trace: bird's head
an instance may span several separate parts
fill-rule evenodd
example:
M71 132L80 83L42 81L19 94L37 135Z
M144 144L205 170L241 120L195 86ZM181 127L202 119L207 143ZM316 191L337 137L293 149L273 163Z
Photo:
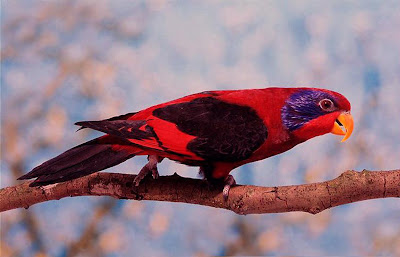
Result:
M281 110L281 117L284 125L293 135L301 140L307 140L313 137L325 134L330 132L331 133L344 136L342 143L349 138L353 130L353 119L350 113L351 106L348 100L342 95L336 92L322 89L312 88L298 88L289 96Z

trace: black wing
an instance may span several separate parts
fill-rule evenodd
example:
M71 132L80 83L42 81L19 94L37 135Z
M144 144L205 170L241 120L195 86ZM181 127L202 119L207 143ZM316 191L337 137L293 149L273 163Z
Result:
M267 128L263 121L251 107L228 103L213 97L205 97L195 99L189 102L174 104L159 108L153 111L153 116L176 124L179 130L190 135L196 136L196 138L189 142L187 148L207 161L232 162L244 160L250 157L252 153L262 145L267 138L268 134Z

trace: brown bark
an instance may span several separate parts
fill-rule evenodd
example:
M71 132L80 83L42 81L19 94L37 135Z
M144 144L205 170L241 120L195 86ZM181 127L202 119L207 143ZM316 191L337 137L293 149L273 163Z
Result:
M163 176L156 180L147 177L139 187L135 188L132 183L135 175L112 173L97 173L71 181L43 187L29 187L27 182L16 186L0 189L0 212L21 207L27 208L34 204L46 201L57 200L68 196L72 197L94 195L110 196L121 199L148 200L179 202L203 205L230 210L240 214L278 213L282 212L301 211L315 214L332 207L353 202L377 198L400 197L400 170L386 171L365 171L360 172L354 171L346 171L335 179L325 182L291 186L273 187L246 186L238 185L231 189L228 201L223 200L221 187L212 187L202 180L181 177L175 174L171 176Z

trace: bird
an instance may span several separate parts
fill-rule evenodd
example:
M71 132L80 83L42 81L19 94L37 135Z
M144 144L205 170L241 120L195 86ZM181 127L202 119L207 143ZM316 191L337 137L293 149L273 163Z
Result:
M81 129L92 129L106 134L74 147L34 168L28 173L17 179L22 180L36 178L29 186L43 186L71 180L91 174L119 164L135 156L142 155L147 156L148 161L134 179L133 186L138 186L145 177L151 174L155 180L159 177L157 165L165 158L190 166L198 166L200 174L211 184L223 184L222 194L224 199L228 198L230 188L237 184L230 171L245 164L261 160L284 152L309 139L329 133L343 136L342 142L346 141L352 133L354 125L350 103L342 94L326 89L307 87L267 87L269 88L207 91L190 95L138 111L102 120L75 122Z

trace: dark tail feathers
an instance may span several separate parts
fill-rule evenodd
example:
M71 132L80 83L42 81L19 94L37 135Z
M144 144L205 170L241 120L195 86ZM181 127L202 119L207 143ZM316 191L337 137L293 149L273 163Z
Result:
M18 178L19 180L37 178L34 182L30 184L31 187L35 186L51 184L70 180L85 176L95 172L100 171L125 161L135 155L130 151L122 149L114 150L112 147L113 144L129 144L129 141L125 141L121 139L108 136L103 136L77 146L61 154L54 158L47 161L33 169L32 171Z

